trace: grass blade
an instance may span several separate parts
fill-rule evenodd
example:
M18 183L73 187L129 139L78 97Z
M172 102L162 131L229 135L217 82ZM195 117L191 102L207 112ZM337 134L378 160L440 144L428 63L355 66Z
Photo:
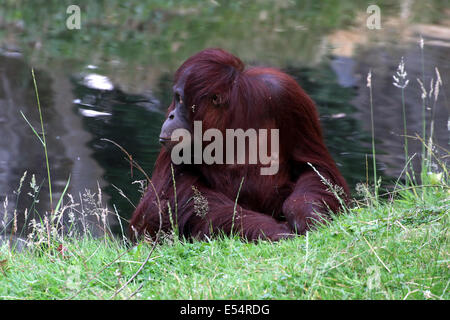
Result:
M32 130L39 140L44 147L45 147L45 144L41 137L40 137L38 133L35 129L31 124L23 113L24 112L20 111L21 114L24 119Z

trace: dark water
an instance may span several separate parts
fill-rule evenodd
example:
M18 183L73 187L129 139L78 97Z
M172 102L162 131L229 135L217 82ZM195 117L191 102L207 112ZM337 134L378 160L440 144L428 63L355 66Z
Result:
M0 55L0 205L8 197L7 213L10 218L15 208L19 214L19 230L24 223L23 213L26 208L35 213L49 211L46 165L42 146L20 114L21 110L35 127L39 129L39 117L30 69L35 66L35 70L47 139L53 186L53 198L58 200L70 175L69 193L78 198L86 189L96 193L99 186L103 191L103 201L111 208L115 206L122 217L129 218L140 197L139 186L133 181L145 179L136 169L131 170L125 155L116 145L102 139L112 140L121 146L150 174L159 149L158 136L171 95L172 75L178 65L187 55L161 65L137 65L133 59L105 63L91 56L78 57L75 64L70 58L37 58L19 46L10 46L6 41ZM392 77L403 55L410 82L405 90L408 131L409 135L422 134L422 117L421 90L415 78L422 78L422 54L417 42L420 35L416 32L407 37L398 34L383 36L364 43L352 43L351 37L344 40L357 47L349 54L338 53L326 47L321 54L313 54L315 62L299 53L298 59L284 57L282 51L275 60L272 53L254 51L253 56L243 47L245 63L277 66L294 77L317 104L328 147L343 174L354 191L356 184L372 176L370 164L366 170L366 154L371 164L371 142L370 109L366 84L367 71L372 70L374 116L378 169L386 187L399 176L404 164L403 125L400 90L392 85ZM436 143L447 149L449 142L449 85L450 26L441 26L441 34L425 33L425 82L428 90L431 77L436 78L434 67L438 66L443 83L436 109L435 139ZM41 187L38 203L31 201L29 184L32 173ZM421 152L421 143L410 138L409 143L410 155ZM15 192L25 171L27 176L20 194ZM321 38L315 37L312 41L317 48ZM4 216L5 207L0 206L0 219ZM304 50L314 52L313 47L307 46ZM432 113L427 109L427 123ZM122 196L118 190L122 190L126 197Z

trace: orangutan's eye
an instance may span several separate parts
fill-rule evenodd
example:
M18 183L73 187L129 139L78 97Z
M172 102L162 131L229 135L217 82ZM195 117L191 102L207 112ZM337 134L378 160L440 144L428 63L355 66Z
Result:
M181 104L183 103L181 96L178 92L176 93L175 94L175 101Z

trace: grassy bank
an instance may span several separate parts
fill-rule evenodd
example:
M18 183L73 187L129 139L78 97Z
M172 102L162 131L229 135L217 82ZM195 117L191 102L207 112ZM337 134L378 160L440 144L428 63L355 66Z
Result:
M0 299L7 299L138 299L449 299L449 238L448 233L450 200L448 187L443 184L432 187L411 189L401 192L395 201L387 200L377 204L359 204L348 213L337 217L332 223L304 236L276 243L262 242L258 244L245 243L237 239L217 239L206 242L187 243L168 239L165 244L156 246L148 261L137 274L152 248L151 244L142 243L134 247L126 246L122 241L84 237L80 239L68 238L61 242L31 247L19 253L3 245L0 249Z

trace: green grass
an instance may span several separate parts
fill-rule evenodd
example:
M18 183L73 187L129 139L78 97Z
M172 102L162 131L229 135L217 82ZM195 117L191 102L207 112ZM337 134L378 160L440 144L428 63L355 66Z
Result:
M144 243L131 247L116 239L97 239L87 236L77 239L72 237L51 245L54 249L49 249L42 245L19 252L12 251L4 244L0 249L0 299L124 299L130 297L134 299L425 299L449 299L449 238L448 234L450 199L449 187L437 186L424 189L423 200L419 200L410 190L401 192L397 200L375 205L360 204L346 214L340 215L329 226L322 226L305 236L278 242L247 243L233 238L214 239L206 242L187 242L171 240L157 246L146 264L127 286L116 295L116 291L132 277L143 263L153 245ZM64 255L56 248L58 243L65 248Z

